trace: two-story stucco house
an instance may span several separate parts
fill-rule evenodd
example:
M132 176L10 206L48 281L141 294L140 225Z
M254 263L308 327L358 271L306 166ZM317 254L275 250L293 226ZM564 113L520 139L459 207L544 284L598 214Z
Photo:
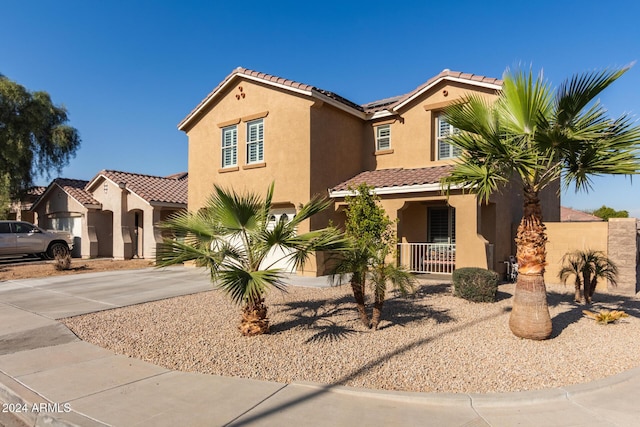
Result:
M504 270L503 262L513 251L513 230L521 218L522 200L506 191L492 197L489 203L480 203L476 196L454 189L447 198L440 185L440 178L447 174L458 152L442 140L454 130L441 116L443 108L471 92L494 99L501 88L501 80L445 70L408 94L362 105L354 103L334 93L305 84L238 67L220 83L178 126L189 138L189 171L188 208L193 211L200 209L216 184L242 191L247 190L263 194L272 180L276 183L273 209L274 219L295 214L297 206L320 192L336 201L333 210L311 218L304 231L325 227L330 220L337 224L344 223L344 198L351 188L364 181L373 186L389 216L398 220L399 262L417 272L451 272L454 267L473 266ZM555 187L545 194L545 220L559 221L560 203ZM323 260L320 255L301 273L313 275L326 273Z

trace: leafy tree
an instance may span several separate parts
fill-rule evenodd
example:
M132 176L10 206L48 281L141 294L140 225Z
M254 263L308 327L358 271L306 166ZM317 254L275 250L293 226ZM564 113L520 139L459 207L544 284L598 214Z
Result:
M614 262L607 257L602 251L587 250L585 251L576 251L563 255L563 266L559 273L559 278L566 284L569 278L575 277L575 302L582 302L584 297L584 302L589 305L595 292L598 278L603 278L615 285L617 282L618 269Z
M629 218L629 213L625 210L617 211L610 207L604 205L590 213L607 221L609 218Z
M328 207L330 202L317 197L301 207L290 222L281 221L270 227L269 220L274 184L269 187L265 200L253 193L241 194L215 186L215 191L200 212L184 212L171 218L160 226L174 233L180 239L165 239L157 253L157 265L162 267L194 260L198 266L209 268L213 284L230 296L232 300L242 306L243 313L240 328L242 335L250 336L269 333L269 324L264 297L269 288L285 289L283 270L263 263L274 247L292 250L281 258L290 260L300 268L314 251L340 250L346 246L346 241L337 229L330 227L298 235L296 229L305 220Z
M49 176L50 171L60 171L74 155L80 144L80 138L77 130L65 124L68 120L66 108L53 104L48 93L41 91L31 92L17 83L0 74L0 176L6 176L9 195L14 199L18 197L22 191L30 187L35 177L45 174Z
M540 75L536 78L528 71L505 72L502 89L495 103L479 95L469 95L461 102L447 108L446 115L450 123L462 131L450 136L450 142L463 150L451 175L443 180L445 185L460 185L477 193L481 200L487 201L490 195L511 181L521 185L523 200L523 216L518 228L516 240L519 272L509 324L515 336L532 339L547 339L552 330L543 275L546 262L546 234L539 195L548 185L564 177L564 186L575 185L576 191L590 189L592 176L604 174L636 174L640 172L639 144L640 130L626 114L614 119L607 117L605 108L595 98L629 69L624 68L575 75L562 84L554 95L549 83Z
M10 211L11 203L12 201L9 192L8 184L8 180L6 176L0 176L0 220L8 219Z
M404 295L413 287L413 277L405 270L392 263L388 263L387 259L395 247L395 234L393 230L394 222L389 219L384 210L378 203L378 197L372 192L372 188L363 183L355 189L355 195L346 197L347 206L346 215L345 233L351 244L351 249L343 254L336 266L333 278L351 275L350 282L361 320L364 326L377 329L381 316L387 288L389 282ZM368 278L371 282L374 295L374 303L371 321L367 312L365 304L366 283Z

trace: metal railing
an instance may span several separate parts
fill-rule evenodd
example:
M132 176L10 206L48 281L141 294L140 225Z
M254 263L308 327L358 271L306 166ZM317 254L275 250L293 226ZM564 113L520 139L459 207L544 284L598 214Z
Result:
M456 245L443 243L398 243L398 260L399 264L409 269L410 272L417 273L431 273L452 274L455 268L455 257Z

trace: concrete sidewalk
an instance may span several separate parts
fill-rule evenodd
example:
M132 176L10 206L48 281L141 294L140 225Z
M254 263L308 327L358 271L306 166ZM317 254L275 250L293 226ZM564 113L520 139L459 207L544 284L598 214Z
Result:
M5 415L9 410L28 425L127 426L284 426L293 425L316 426L545 426L640 426L640 408L635 401L640 389L640 367L607 379L588 384L533 392L497 394L450 394L387 392L328 385L301 383L286 384L172 371L143 361L119 355L80 340L56 320L67 316L207 290L211 288L207 275L195 269L172 268L163 270L146 270L88 274L19 281L0 282L0 401ZM304 280L305 286L322 286L327 279Z

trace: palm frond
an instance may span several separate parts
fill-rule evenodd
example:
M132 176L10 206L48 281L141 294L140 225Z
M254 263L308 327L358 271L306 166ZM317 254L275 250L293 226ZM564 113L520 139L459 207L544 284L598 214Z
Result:
M241 268L234 266L228 266L224 269L221 269L217 277L216 286L229 295L232 301L240 305L246 304L251 305L255 304L261 300L269 288L275 288L281 290L285 290L285 284L282 279L282 271L278 269L255 271L247 271Z
M596 71L574 75L560 85L557 91L554 115L558 124L563 127L571 127L584 108L589 104L605 89L630 69L630 65L619 69L607 69L600 71Z

